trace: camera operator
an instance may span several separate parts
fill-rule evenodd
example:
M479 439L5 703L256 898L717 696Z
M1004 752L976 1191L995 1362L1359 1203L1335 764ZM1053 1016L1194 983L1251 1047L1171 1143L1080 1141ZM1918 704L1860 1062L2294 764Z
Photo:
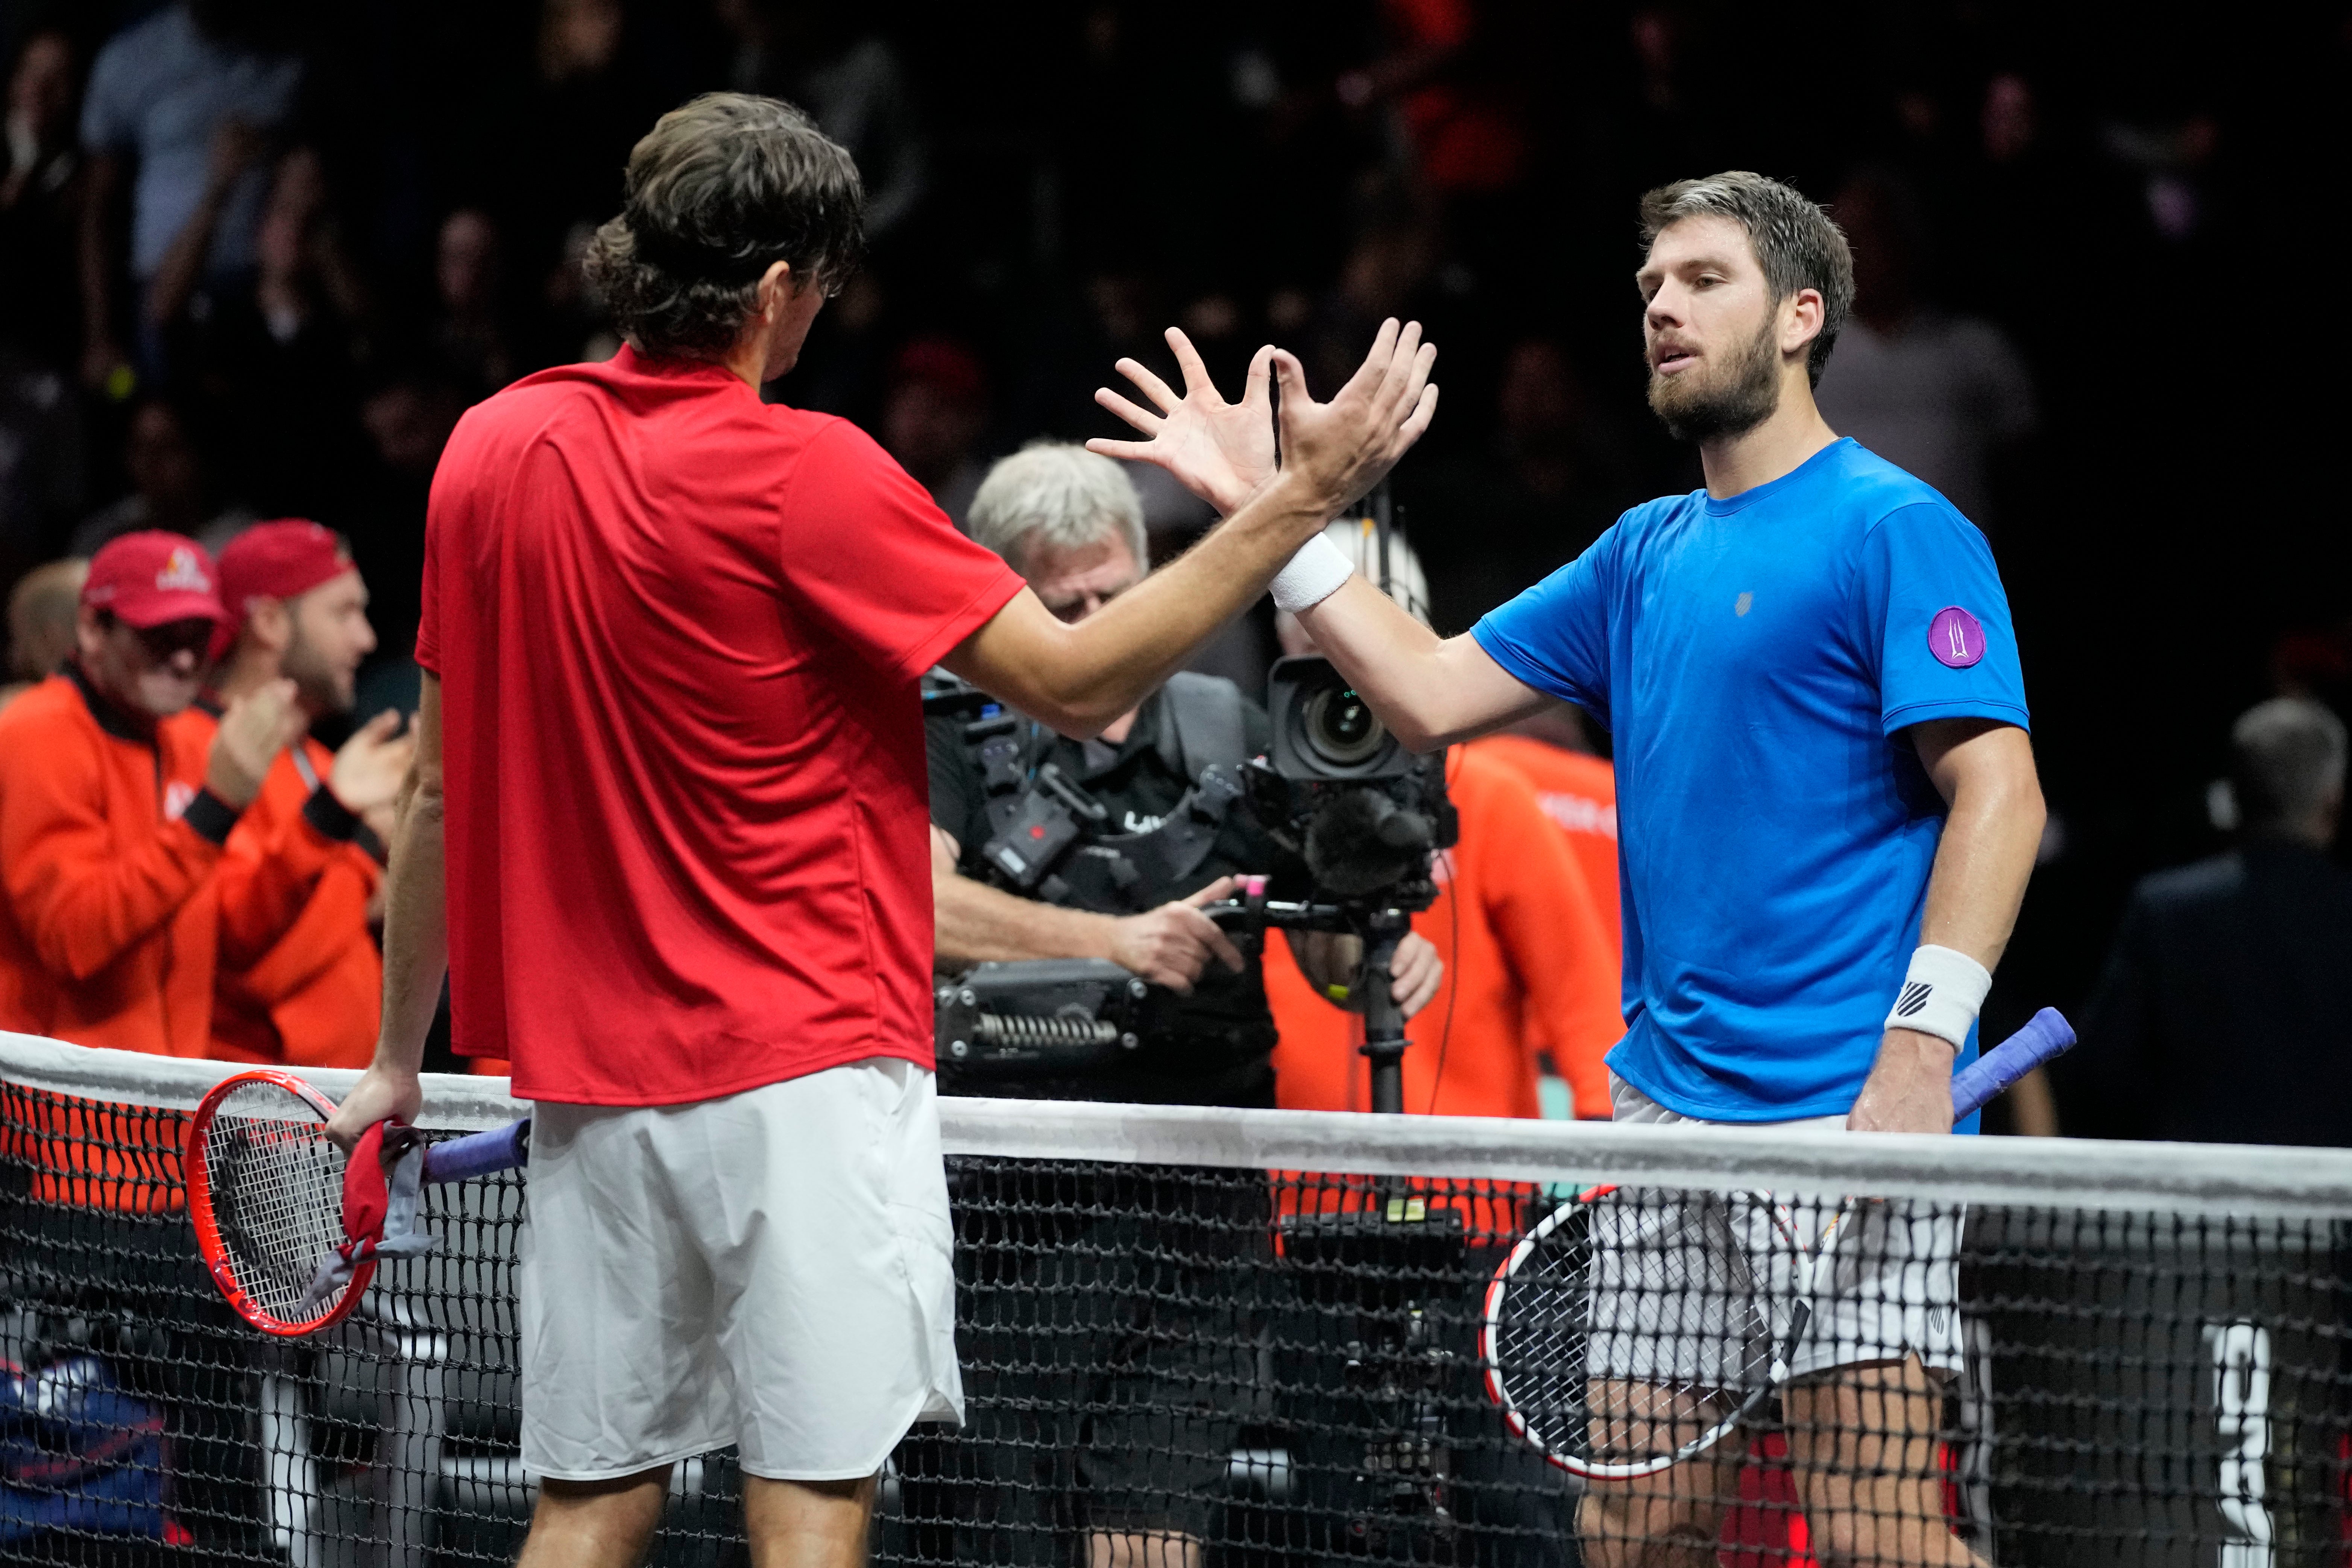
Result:
M1199 1563L1256 1372L1251 1321L1220 1276L1266 1244L1271 1217L1263 1173L1158 1183L1144 1170L1102 1179L1082 1204L1065 1205L1053 1235L998 1236L985 1184L1021 1181L1017 1173L965 1172L959 1263L975 1291L966 1369L976 1400L957 1473L991 1479L961 1505L909 1508L910 1514L952 1513L956 1531L987 1530L992 1561L1059 1561L1056 1536L1083 1532L1090 1568L1192 1568ZM1178 994L1163 1026L1099 1068L1045 1076L960 1078L943 1057L943 1091L1129 1102L1272 1107L1275 1031L1259 968L1201 910L1247 875L1266 874L1283 897L1307 892L1307 868L1269 838L1239 799L1201 783L1206 770L1235 770L1270 744L1268 716L1229 681L1181 672L1095 740L1076 741L1016 715L1013 767L989 767L956 716L929 720L938 966L947 971L982 961L1104 957ZM1119 465L1071 446L1038 443L995 465L970 510L972 537L1002 554L1056 616L1076 623L1142 580L1146 558L1139 498ZM992 886L988 847L1013 788L1034 792L1049 766L1104 810L1044 882L1055 902ZM1352 978L1356 939L1318 934L1295 939L1299 964L1327 994ZM1433 947L1409 938L1392 963L1397 997L1407 1013L1424 1005L1441 980ZM1090 878L1070 865L1087 853L1127 868ZM983 1499L999 1512L985 1521L970 1516ZM908 1479L920 1488L924 1459L915 1457Z
M1135 881L1108 890L1079 884L1056 903L1023 897L992 885L982 852L992 835L986 774L956 719L933 718L927 725L933 825L937 964L947 969L989 960L1105 957L1152 983L1183 993L1171 1026L1113 1066L1076 1079L992 1084L984 1092L1131 1102L1272 1107L1274 1026L1259 971L1200 909L1228 895L1240 875L1269 875L1277 896L1305 897L1307 869L1263 832L1244 805L1202 806L1219 813L1215 834L1188 869L1170 874L1171 858L1139 845L1123 858L1138 868ZM1003 557L1058 617L1076 623L1142 580L1146 556L1139 498L1119 465L1073 446L1038 443L994 466L973 500L972 537ZM1106 727L1099 740L1074 741L1027 720L1016 733L1024 775L1051 764L1107 810L1096 841L1111 849L1160 831L1176 818L1204 767L1233 769L1266 750L1271 732L1265 712L1229 681L1181 671L1137 709ZM1300 966L1323 994L1349 984L1358 955L1354 939L1317 934L1293 938ZM1398 949L1392 984L1407 1016L1426 1003L1441 979L1434 948L1417 937Z

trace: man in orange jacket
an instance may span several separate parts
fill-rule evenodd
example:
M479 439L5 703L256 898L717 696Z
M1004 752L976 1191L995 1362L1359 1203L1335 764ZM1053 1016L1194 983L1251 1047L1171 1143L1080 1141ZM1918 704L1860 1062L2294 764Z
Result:
M81 595L74 662L0 713L0 1027L97 1046L194 1058L208 1054L216 948L218 868L226 841L274 759L303 724L290 681L264 682L228 707L209 739L183 717L198 692L205 649L225 616L210 559L192 539L152 530L118 538L97 554Z
M382 962L371 927L393 803L414 751L413 737L395 735L400 715L388 710L363 725L336 752L303 735L274 763L256 800L228 838L220 870L220 957L213 1006L214 1057L299 1067L365 1067L373 1056L381 1004ZM188 722L211 723L227 703L283 679L293 682L298 705L309 721L352 710L358 665L377 644L367 616L367 590L341 537L312 521L287 520L255 524L223 548L218 574L234 632L211 690L197 700Z

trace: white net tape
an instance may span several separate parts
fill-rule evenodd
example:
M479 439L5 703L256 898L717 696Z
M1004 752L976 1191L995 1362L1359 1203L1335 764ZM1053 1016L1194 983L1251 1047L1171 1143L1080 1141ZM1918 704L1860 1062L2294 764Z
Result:
M1835 1197L1857 1192L1958 1204L2038 1205L2196 1215L2318 1218L2352 1215L2352 1151L2006 1138L1947 1138L1594 1123L947 1099L940 1110L948 1154L1465 1178L1554 1184L1599 1179L1727 1193L1761 1189L1790 1197ZM192 1110L214 1083L240 1068L233 1064L156 1058L0 1032L0 1080L114 1103ZM499 1079L427 1074L422 1126L436 1131L482 1131L530 1112ZM302 1075L331 1100L347 1092L357 1073L320 1069Z

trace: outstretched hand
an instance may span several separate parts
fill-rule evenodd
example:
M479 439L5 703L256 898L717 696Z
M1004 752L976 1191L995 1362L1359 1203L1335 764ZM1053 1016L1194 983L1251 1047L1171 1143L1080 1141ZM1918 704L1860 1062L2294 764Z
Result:
M1171 327L1164 334L1183 374L1186 391L1181 398L1156 374L1132 358L1120 358L1115 365L1159 412L1151 413L1109 387L1097 389L1097 403L1151 438L1144 441L1090 438L1087 448L1100 455L1159 464L1223 515L1231 515L1275 472L1276 453L1269 393L1273 347L1261 347L1249 363L1242 401L1230 404L1219 394L1199 353L1182 330Z
M1229 404L1217 391L1196 351L1180 330L1166 334L1185 377L1186 390L1181 398L1158 376L1134 360L1120 360L1117 366L1159 410L1156 415L1108 388L1097 391L1097 401L1150 438L1143 441L1091 439L1087 447L1102 455L1156 463L1225 516L1239 509L1276 470L1268 379L1279 380L1282 465L1313 486L1333 512L1370 489L1421 437L1433 418L1438 390L1427 380L1437 350L1422 342L1419 324L1384 321L1362 365L1328 403L1316 403L1307 393L1303 365L1286 351L1265 347L1253 358L1241 402Z

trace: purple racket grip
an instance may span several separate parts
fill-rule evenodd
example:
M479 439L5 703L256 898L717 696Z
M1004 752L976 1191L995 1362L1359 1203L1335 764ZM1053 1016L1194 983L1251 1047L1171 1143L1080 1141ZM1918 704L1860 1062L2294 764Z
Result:
M501 1127L427 1146L423 1178L425 1183L444 1183L471 1179L521 1166L527 1163L530 1121L527 1117Z
M2070 1049L2077 1040L2073 1027L2056 1009L2045 1007L2037 1013L2021 1029L1953 1077L1951 1087L1955 1121L1979 1110L2030 1071Z

